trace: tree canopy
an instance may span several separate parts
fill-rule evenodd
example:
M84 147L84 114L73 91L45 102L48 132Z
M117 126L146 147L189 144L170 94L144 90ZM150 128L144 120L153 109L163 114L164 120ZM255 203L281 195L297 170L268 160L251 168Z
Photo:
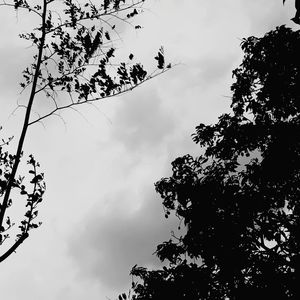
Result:
M191 300L208 299L267 299L276 294L276 299L300 299L299 275L300 271L300 82L300 31L295 31L285 26L280 26L259 38L253 36L243 40L241 46L244 53L243 61L238 68L233 71L234 82L231 87L232 92L231 113L221 115L216 124L210 125L200 124L192 136L193 140L203 148L204 154L197 157L187 155L177 158L172 164L172 176L161 180L155 184L156 191L162 196L166 217L173 212L178 218L185 228L172 235L171 239L157 246L156 254L161 261L167 264L160 270L150 270L136 265L130 273L137 279L133 282L131 294L133 299L138 300L187 299Z

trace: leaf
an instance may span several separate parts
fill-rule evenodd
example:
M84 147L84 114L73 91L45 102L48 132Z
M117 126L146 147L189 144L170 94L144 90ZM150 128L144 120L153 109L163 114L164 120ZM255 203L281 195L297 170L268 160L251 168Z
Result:
M107 30L105 33L105 36L108 41L109 39L110 41L110 36Z
M29 182L34 184L35 183L37 183L43 179L43 176L40 174L36 176Z
M163 69L165 64L164 55L164 51L163 47L161 47L157 55L156 57L155 55L155 58L158 62L157 68L159 69Z

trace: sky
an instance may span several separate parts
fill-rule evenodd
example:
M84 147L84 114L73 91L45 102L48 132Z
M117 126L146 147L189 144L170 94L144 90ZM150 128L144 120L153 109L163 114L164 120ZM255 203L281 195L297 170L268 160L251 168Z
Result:
M232 70L241 63L242 55L240 45L242 38L254 35L259 36L283 23L296 29L290 20L294 13L294 1L287 1L284 8L281 0L184 0L146 0L144 13L138 19L143 28L137 32L124 25L120 52L133 52L141 61L150 66L160 46L164 46L166 59L178 65L166 73L146 83L139 88L125 95L100 102L94 106L80 107L79 112L67 111L62 114L63 119L50 117L43 125L37 124L30 127L25 145L25 154L34 153L45 175L47 189L44 200L39 209L39 220L44 223L0 266L1 296L7 300L76 300L87 299L96 300L116 299L119 292L127 292L131 283L130 270L135 264L152 268L159 268L159 261L153 254L158 244L169 239L171 229L175 230L178 222L175 218L165 219L160 197L155 192L154 183L160 179L171 175L171 163L175 158L186 154L199 155L202 150L192 142L191 135L199 123L209 124L215 122L220 114L230 111L230 86L232 82ZM18 84L21 78L21 71L31 62L32 48L18 39L18 33L33 26L36 20L0 6L1 28L0 60L1 64L0 79L1 93L0 123L3 127L0 138L19 134L24 111L20 109L12 113L22 98Z

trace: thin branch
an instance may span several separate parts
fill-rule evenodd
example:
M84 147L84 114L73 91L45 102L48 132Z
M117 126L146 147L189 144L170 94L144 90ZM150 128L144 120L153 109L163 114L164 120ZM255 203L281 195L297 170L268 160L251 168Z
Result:
M78 19L77 22L77 23L81 21L95 19L100 19L103 17L107 16L111 16L115 17L115 14L129 10L139 5L140 4L144 4L144 0L141 0L137 2L127 6L123 8L117 9L112 9L103 13L98 14L90 16L86 16ZM47 34L51 33L60 28L70 26L71 22L66 21L66 22L55 27L48 31L47 30ZM126 22L123 18L122 21Z
M46 23L47 5L47 1L43 0L44 4L43 6L42 25L42 35L40 39L40 43L34 78L32 85L31 93L29 99L25 115L23 126L18 145L14 163L10 177L7 184L7 187L1 207L0 214L0 229L2 226L10 195L10 194L19 164L25 138L29 124L30 117L36 89L41 64L44 45L45 41L46 31Z
M109 123L112 124L112 122L110 118L102 111L93 103L91 102L86 103L90 105L95 109L106 118Z
M42 18L42 14L40 13L36 10L28 6L22 5L21 5L16 8L20 8L28 10L28 12L33 12L39 16L41 18ZM15 8L15 4L12 4L6 3L4 0L3 3L0 3L0 6L4 6L13 7Z
M75 102L62 106L58 107L41 117L28 123L28 125L31 125L40 121L54 114L58 111L62 110L83 104L90 103L106 99L113 97L119 96L135 89L141 85L141 84L162 74L169 70L170 69L164 69L164 70L156 74L150 76L138 83L134 86L128 89L123 90L119 92L103 97L99 97L85 100L80 102Z
M27 232L23 234L22 234L20 238L16 241L14 245L7 250L4 254L0 256L0 263L10 256L24 241L29 235Z

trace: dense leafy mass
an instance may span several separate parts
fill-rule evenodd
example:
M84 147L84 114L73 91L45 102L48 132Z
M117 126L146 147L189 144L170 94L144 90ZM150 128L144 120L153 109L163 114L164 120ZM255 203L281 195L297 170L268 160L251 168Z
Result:
M261 38L251 37L243 40L241 45L244 55L241 65L232 72L235 80L232 86L232 114L222 114L215 125L200 124L193 135L193 140L204 148L204 154L195 158L189 155L177 158L172 164L173 173L171 177L162 179L156 183L156 189L162 198L167 217L173 211L185 226L185 232L172 235L171 239L158 246L156 253L159 259L168 264L160 270L148 270L142 267L134 267L130 273L137 278L132 287L132 299L138 300L187 299L193 300L206 299L267 299L276 295L274 299L300 299L300 202L300 58L300 32L281 25Z

